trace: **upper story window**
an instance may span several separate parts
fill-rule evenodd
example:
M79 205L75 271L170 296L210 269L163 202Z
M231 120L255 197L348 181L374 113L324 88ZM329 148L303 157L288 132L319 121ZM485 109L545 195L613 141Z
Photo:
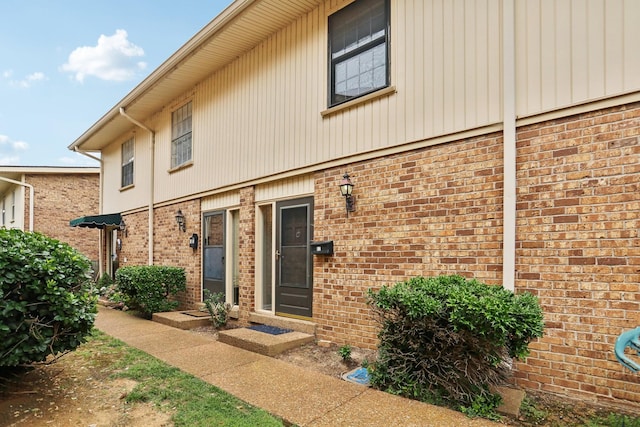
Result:
M389 0L358 0L333 14L329 18L329 44L330 78L329 85L330 89L329 106L335 105L388 86L390 82L389 71Z
M189 102L172 113L172 121L171 168L175 168L192 160L192 102Z
M122 164L121 175L121 187L125 187L133 185L134 169L134 139L132 138L123 143L121 147Z
M12 195L11 217L11 221L14 222L15 220L15 213L16 195L16 190L13 190Z

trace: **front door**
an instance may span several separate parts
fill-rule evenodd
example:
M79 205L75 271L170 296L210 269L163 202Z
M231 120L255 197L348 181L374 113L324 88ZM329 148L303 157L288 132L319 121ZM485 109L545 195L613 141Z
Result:
M203 289L207 289L212 293L225 293L225 218L224 211L209 213L204 214L203 247L204 248Z
M309 245L313 237L313 198L309 197L277 203L276 238L276 314L288 316L310 318L312 317L312 282L313 260Z

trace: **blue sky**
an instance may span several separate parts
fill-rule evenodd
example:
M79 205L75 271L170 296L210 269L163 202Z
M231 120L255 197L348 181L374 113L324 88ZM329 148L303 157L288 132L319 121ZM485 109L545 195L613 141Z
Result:
M97 162L68 150L68 146L165 60L230 4L233 0L182 0L178 2L166 0L0 0L0 166L97 166Z

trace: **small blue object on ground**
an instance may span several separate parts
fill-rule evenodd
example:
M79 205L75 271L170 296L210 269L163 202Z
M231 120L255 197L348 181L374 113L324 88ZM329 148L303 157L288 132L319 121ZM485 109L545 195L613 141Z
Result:
M253 330L273 335L278 335L288 333L293 331L294 330L281 328L278 327L266 325L253 325L246 328Z
M353 370L342 375L342 377L344 380L367 386L371 385L370 384L370 380L369 375L367 368L360 367Z

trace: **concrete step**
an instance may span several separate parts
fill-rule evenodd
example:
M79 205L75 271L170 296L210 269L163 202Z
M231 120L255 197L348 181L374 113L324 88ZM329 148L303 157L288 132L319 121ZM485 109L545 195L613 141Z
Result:
M176 328L186 330L204 326L209 326L213 324L209 313L195 310L190 311L183 311L154 313L152 316L152 321L167 325Z
M314 341L315 336L307 333L296 331L275 335L246 328L236 328L238 329L221 330L218 335L218 341L250 351L268 356L274 356L283 352Z

